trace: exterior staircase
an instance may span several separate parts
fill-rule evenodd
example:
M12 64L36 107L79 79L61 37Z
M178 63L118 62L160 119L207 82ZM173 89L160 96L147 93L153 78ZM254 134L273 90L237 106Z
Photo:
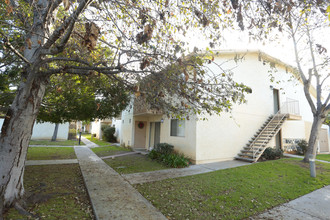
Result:
M266 148L267 145L272 138L273 137L278 133L281 127L287 118L289 114L283 114L282 115L280 111L274 115L270 116L267 120L254 136L238 155L234 159L247 161L250 162L256 162L260 157Z

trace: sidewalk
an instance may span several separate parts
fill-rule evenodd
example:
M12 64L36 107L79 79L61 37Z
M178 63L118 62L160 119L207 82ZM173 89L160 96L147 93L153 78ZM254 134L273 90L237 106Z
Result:
M284 153L283 155L288 157L299 158L303 159L305 157L302 156L290 154ZM320 159L315 159L315 161L326 163L330 163L329 161L319 160Z
M46 165L63 164L73 164L78 163L78 160L76 159L61 159L59 160L27 160L25 164L25 166L36 165Z
M87 147L75 146L75 150L81 170L91 201L96 219L102 219L106 220L111 219L158 219L167 219L148 202L145 198L117 173Z
M186 168L175 168L156 171L128 174L121 175L131 184L137 184L150 182L163 180L165 179L181 177L195 175L224 169L237 167L246 165L250 165L252 163L236 160L227 161L217 162L205 164L196 165L192 165Z
M90 141L86 138L82 136L81 135L81 140L85 145L85 147L91 148L98 147L100 146L94 143L95 142Z
M310 220L330 220L330 185L312 192L289 202L274 208L264 213L254 217L250 217L250 219L260 220L261 219L270 219L289 220L294 219L301 220L299 219Z

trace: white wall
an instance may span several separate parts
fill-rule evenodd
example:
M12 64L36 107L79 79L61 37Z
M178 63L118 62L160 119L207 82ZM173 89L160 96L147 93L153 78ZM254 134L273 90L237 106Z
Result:
M122 120L120 119L114 119L112 123L112 126L114 126L116 130L115 129L115 134L114 134L116 138L117 142L120 142L121 138L121 130Z
M91 134L96 134L96 138L99 139L101 138L101 121L97 119L98 120L96 120L92 122L91 123Z
M133 103L131 100L131 102L127 107L122 113L121 120L121 132L120 143L121 145L130 146L134 146L132 145L133 141L133 124L134 126L133 117Z
M164 122L161 125L161 133L160 142L163 143L167 143L172 144L175 148L176 151L183 153L187 156L194 161L196 161L196 118L191 116L189 120L185 120L185 133L184 137L182 137L170 136L170 121L172 121L168 118L164 118Z
M244 147L266 120L270 115L274 113L273 91L270 86L279 90L280 101L281 105L288 98L298 100L300 107L300 114L303 120L308 121L312 121L312 115L302 89L302 85L295 80L289 80L291 75L282 68L278 68L276 72L271 72L275 79L272 83L270 79L270 66L259 61L257 54L247 54L242 62L237 63L233 61L226 63L224 68L234 68L234 80L239 83L241 82L248 86L252 89L252 94L246 94L247 103L240 105L234 105L232 113L223 113L220 117L216 116L211 116L208 121L197 121L197 163L201 163L232 159ZM282 137L305 138L305 122L301 121L286 121L283 127ZM215 62L221 63L225 60L232 59L235 55L227 55L220 57L216 57ZM216 72L220 70L213 64L209 64L210 69ZM269 146L273 147L275 143L274 138L270 141Z
M44 123L35 123L33 130L31 139L51 139L54 131L55 125L56 124L46 122ZM68 139L69 127L69 123L59 124L57 139L60 140L66 140ZM1 128L4 120L4 119L0 119L0 126ZM1 129L0 131L1 133Z

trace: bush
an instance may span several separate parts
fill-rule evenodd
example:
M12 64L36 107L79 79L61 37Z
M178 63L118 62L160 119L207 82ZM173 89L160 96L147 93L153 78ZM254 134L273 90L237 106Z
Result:
M170 154L174 152L174 146L166 143L158 143L155 147L155 151L156 151L162 154Z
M280 149L276 149L269 147L267 148L266 148L261 157L267 160L272 160L281 158L283 155L283 151Z
M69 130L68 140L76 140L76 134L77 136L76 129L72 128L70 129Z
M103 131L103 139L104 139L108 142L116 142L116 139L114 135L115 131L115 128L110 126L108 126L104 128Z
M306 140L300 140L297 145L298 145L297 150L298 154L302 155L306 155L305 154L308 148L308 144Z
M148 157L152 159L156 160L170 167L176 168L189 166L189 159L182 154L180 154L174 151L174 146L166 143L161 143L156 145L155 149L154 149L149 153Z

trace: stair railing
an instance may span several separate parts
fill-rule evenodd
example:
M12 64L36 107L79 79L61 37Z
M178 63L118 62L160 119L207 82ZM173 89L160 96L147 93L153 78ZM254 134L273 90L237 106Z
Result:
M264 145L268 140L271 136L272 133L278 129L278 125L280 125L282 121L287 115L288 114L281 114L281 109L285 109L287 103L284 103L280 109L267 124L253 141L250 145L250 149L252 149L253 153L253 159L257 159L261 156L260 153L257 157L256 155L262 147L263 149L264 147ZM259 149L255 150L254 151L253 146L258 139L268 127L275 119L278 119L278 121L273 129L269 132L265 132L267 136L266 137L262 143L258 148Z

